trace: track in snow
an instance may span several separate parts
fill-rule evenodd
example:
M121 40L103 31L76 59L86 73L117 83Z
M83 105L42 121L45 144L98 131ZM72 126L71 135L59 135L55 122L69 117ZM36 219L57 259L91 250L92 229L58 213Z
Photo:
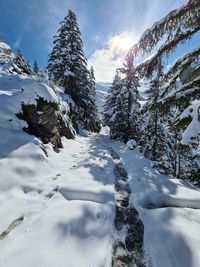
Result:
M137 211L134 207L130 207L129 202L130 197L131 193L131 189L128 180L128 174L124 167L122 162L119 156L113 149L109 147L109 150L113 159L114 166L115 186L115 199L116 205L115 220L116 236L114 241L113 248L112 267L123 267L128 266L144 267L145 265L144 261L143 246L144 227L142 222L139 217L139 213Z

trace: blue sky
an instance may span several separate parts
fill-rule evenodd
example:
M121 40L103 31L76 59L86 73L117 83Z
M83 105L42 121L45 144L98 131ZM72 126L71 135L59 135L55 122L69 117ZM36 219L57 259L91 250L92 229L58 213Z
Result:
M3 35L6 43L10 45L14 51L20 47L25 56L31 63L36 59L41 67L45 67L49 53L52 47L53 36L59 27L59 23L67 13L68 9L72 9L76 13L84 44L84 50L91 64L95 66L97 76L97 80L110 80L113 75L114 70L121 60L122 55L128 47L134 44L145 29L151 26L153 22L160 19L171 10L179 7L187 2L187 0L6 0L0 0L0 31Z

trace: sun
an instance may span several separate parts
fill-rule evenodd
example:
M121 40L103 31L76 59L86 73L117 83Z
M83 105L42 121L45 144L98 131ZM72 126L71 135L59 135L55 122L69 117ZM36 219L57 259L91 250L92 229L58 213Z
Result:
M112 37L109 42L109 46L118 51L124 52L128 50L132 47L134 43L134 39L130 34L126 33L121 33L123 34L117 35Z

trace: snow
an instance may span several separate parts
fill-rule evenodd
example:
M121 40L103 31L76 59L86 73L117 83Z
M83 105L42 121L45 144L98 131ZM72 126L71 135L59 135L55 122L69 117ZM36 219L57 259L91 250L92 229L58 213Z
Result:
M64 146L58 154L54 152L51 145L43 145L40 140L23 132L18 130L18 136L0 160L0 170L1 174L0 183L0 234L7 229L12 222L19 218L23 218L7 236L0 240L0 266L9 267L36 267L52 267L56 266L63 267L73 267L77 266L86 267L90 266L95 267L103 266L108 267L111 263L113 238L116 234L113 227L115 209L114 198L114 187L113 162L110 152L110 146L118 153L128 174L132 192L130 204L136 207L144 224L144 244L146 260L154 266L159 267L189 266L194 267L200 266L199 246L200 242L200 191L187 182L160 175L157 171L151 168L151 162L145 159L137 148L130 150L123 143L110 141L108 137L108 128L102 130L100 135L90 135L86 137L78 137L74 140L62 140ZM10 129L4 129L4 139L9 139ZM42 146L47 151L48 157L43 153Z
M1 48L4 49L11 50L10 46L3 42L0 42L0 50Z
M186 145L194 142L194 138L196 138L198 144L198 140L200 137L200 121L199 117L200 111L200 100L196 100L193 104L188 107L184 111L180 116L179 119L182 120L182 119L190 117L191 119L191 121L184 132L183 133L181 143Z
M5 157L11 151L25 144L30 141L30 137L24 134L22 128L27 126L25 122L18 119L15 114L21 112L21 103L28 104L36 104L36 100L40 97L47 101L54 102L58 103L58 97L52 89L46 85L38 82L26 76L14 75L6 73L2 71L0 73L0 136L0 158Z
M109 141L109 128L103 128L100 135L77 136L74 141L62 138L63 148L56 154L50 144L45 145L37 138L26 133L22 129L26 124L14 115L21 110L21 102L35 104L38 97L42 97L46 100L58 103L62 112L68 112L70 98L57 88L55 91L46 85L26 76L9 74L1 69L0 74L0 200L0 266L7 267L67 267L90 267L111 267L112 246L117 234L114 228L115 207L114 194L114 176L113 171L114 165L110 148L117 152L127 171L132 192L130 205L136 207L144 224L144 240L145 256L150 266L159 267L189 266L194 267L200 266L199 246L200 242L200 191L187 182L160 175L157 171L151 168L151 162L147 160L139 153L137 148L132 150L126 148L135 148L136 144L133 139L126 145L119 142ZM102 90L106 93L106 85ZM180 116L187 116L187 112Z
M175 179L161 175L155 170L151 169L151 162L143 157L143 155L137 150L127 150L125 145L113 142L112 146L119 154L129 175L129 182L132 188L131 205L136 207L144 224L144 246L146 258L148 266L161 267L172 267L176 266L187 267L196 267L200 266L200 256L199 252L200 244L200 190L196 188L186 181Z
M103 112L103 105L105 104L105 100L108 93L109 87L112 85L109 83L97 82L95 86L96 90L97 98L97 104L99 108L100 112Z
M128 149L132 150L136 148L137 144L135 140L132 139L128 141L127 144L126 144Z
M41 148L41 141L21 131L20 135L25 144L18 143L14 149L0 160L0 170L1 174L0 185L0 235L16 219L23 215L24 219L17 227L10 232L8 236L0 241L0 266L9 267L18 267L32 266L45 267L66 266L70 267L81 266L85 267L92 266L110 266L111 257L114 214L114 208L113 165L111 157L106 148L94 136L84 137L78 137L74 140L62 140L64 147L58 154L53 151L51 145L44 145L48 154L47 158Z
M67 70L66 70L64 74L66 76L70 76L74 77L75 75L75 73L71 71Z

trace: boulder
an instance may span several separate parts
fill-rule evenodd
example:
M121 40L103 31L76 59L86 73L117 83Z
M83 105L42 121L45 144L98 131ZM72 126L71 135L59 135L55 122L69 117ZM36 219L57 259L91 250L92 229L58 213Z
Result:
M65 122L59 108L58 104L53 102L49 102L40 97L36 100L38 105L30 104L26 104L22 103L22 112L15 114L18 118L27 121L28 127L23 129L30 134L34 135L42 140L43 143L52 143L54 149L57 153L61 147L62 148L61 136L65 136L68 139L74 139L74 131L70 124Z

